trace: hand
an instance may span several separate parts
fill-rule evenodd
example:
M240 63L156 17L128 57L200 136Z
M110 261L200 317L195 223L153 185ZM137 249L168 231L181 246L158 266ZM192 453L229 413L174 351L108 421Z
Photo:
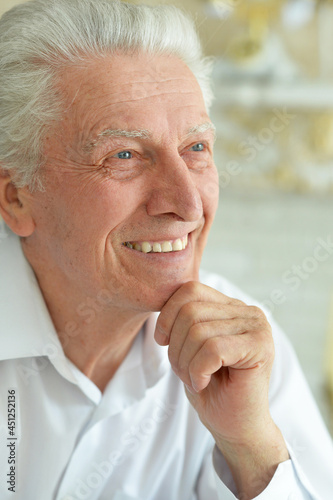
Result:
M180 287L171 297L162 309L156 325L155 338L160 345L169 345L169 360L174 371L185 384L187 396L197 412L204 425L208 428L232 469L242 463L241 455L248 464L243 461L244 471L253 459L252 452L256 454L259 449L268 452L274 442L280 453L273 458L275 469L278 463L289 458L284 442L270 415L268 398L269 380L274 357L274 346L270 326L263 312L257 307L247 305L198 282L188 282ZM243 471L233 470L234 477ZM270 469L273 456L270 456Z
M227 440L241 440L256 427L260 426L269 414L268 401L268 393L269 379L274 356L274 348L270 326L263 312L258 307L248 306L238 300L230 298L217 291L198 282L188 282L179 288L168 301L163 308L157 322L155 338L160 345L169 345L169 357L172 368L187 387L187 393L191 402L197 410L204 424L218 435Z

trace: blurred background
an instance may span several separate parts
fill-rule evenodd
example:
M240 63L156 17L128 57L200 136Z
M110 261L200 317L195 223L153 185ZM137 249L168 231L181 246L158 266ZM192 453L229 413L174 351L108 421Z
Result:
M259 301L271 312L287 334L294 346L313 393L329 429L333 432L333 217L331 212L333 192L333 0L220 0L136 1L131 3L173 3L191 13L195 20L207 56L214 56L214 90L216 99L210 114L218 132L215 154L220 180L220 205L204 259L205 268L222 274ZM0 15L21 0L0 0Z

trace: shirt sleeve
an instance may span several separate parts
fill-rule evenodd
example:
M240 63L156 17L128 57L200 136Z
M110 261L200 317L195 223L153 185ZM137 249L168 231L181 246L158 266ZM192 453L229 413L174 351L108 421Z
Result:
M301 499L309 497L302 496L304 489L312 500L328 500L332 498L333 486L333 448L332 439L324 423L304 376L294 351L289 341L285 335L272 319L268 317L273 331L276 353L272 373L270 387L270 408L273 419L283 434L291 459L292 470L295 477L295 491L293 494L297 500L297 493ZM296 487L298 479L299 488Z
M299 478L292 459L291 459L280 464L276 470L274 475L268 486L257 496L252 500L321 500L314 492L311 493L302 483ZM236 489L230 474L226 472L224 459L219 450L215 447L213 454L214 473L213 473L218 500L238 500Z

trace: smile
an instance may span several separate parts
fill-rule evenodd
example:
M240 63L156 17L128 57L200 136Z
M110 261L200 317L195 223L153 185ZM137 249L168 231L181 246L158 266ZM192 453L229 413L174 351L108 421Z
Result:
M168 240L160 242L145 241L141 242L125 242L123 245L131 249L144 253L163 253L176 252L180 251L185 250L188 244L188 234L182 238L179 238L175 240Z

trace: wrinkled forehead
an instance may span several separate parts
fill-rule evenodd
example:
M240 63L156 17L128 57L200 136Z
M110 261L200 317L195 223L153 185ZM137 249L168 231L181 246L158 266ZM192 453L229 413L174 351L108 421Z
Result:
M69 99L74 98L75 102L82 94L87 98L95 98L100 96L101 89L104 88L113 99L138 99L165 92L178 92L183 86L183 92L192 90L201 92L198 82L189 68L182 60L173 55L152 55L141 53L139 54L117 54L87 61L81 66L74 66L66 69L61 75L60 81L67 90ZM74 89L71 82L81 85L76 89L75 96L71 95Z
M164 127L177 126L187 128L206 122L208 118L200 86L190 69L178 58L174 56L154 56L142 54L138 55L117 55L89 61L85 66L69 68L61 75L60 84L65 95L66 103L66 112L64 116L64 121L75 122L82 139L86 142L90 139L94 141L104 129L150 129L157 125Z

